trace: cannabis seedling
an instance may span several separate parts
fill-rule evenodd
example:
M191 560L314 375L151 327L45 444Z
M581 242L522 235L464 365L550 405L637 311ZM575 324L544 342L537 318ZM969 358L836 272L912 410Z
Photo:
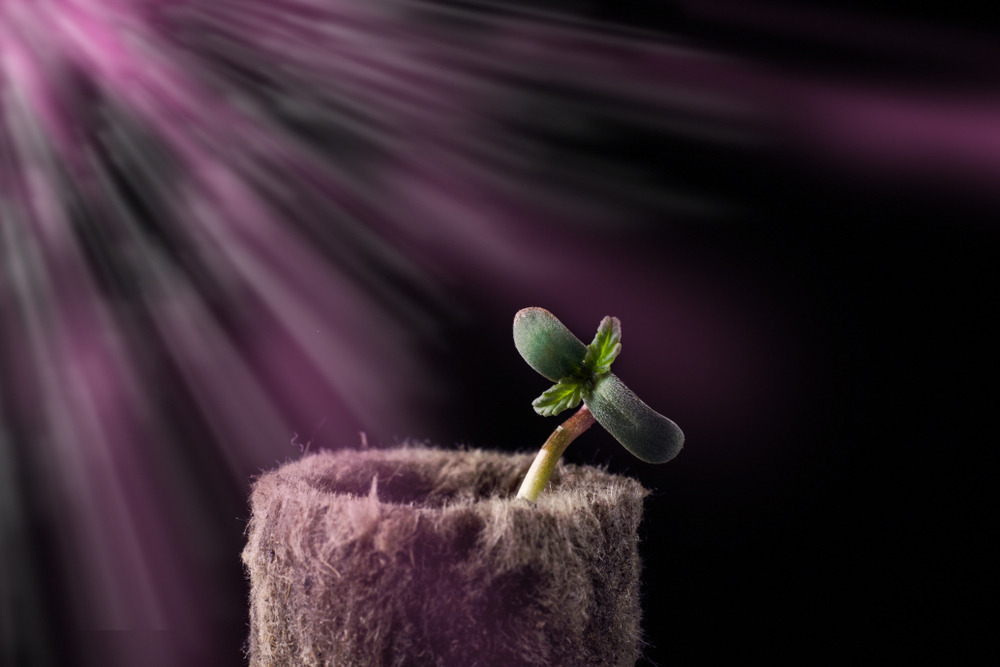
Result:
M621 324L616 317L604 317L592 342L586 346L550 312L541 308L524 308L516 314L513 326L515 347L533 369L555 383L532 403L536 413L545 416L552 416L584 403L578 410L552 433L533 462L518 492L518 497L534 501L544 488L559 458L570 443L596 421L637 458L650 463L661 463L672 459L681 449L684 438L682 431L674 422L649 408L610 371L610 366L621 351Z

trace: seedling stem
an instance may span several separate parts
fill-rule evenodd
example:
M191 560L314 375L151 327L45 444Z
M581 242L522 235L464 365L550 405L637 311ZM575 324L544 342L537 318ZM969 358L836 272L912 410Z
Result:
M595 418L585 404L561 425L556 428L543 445L533 462L523 481L517 496L534 502L546 485L559 459L567 447L580 435L595 423Z

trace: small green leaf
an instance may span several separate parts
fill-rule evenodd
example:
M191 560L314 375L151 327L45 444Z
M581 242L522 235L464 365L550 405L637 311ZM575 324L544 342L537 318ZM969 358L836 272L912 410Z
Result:
M594 339L588 347L584 361L584 368L595 377L610 372L610 366L619 354L621 350L621 326L619 318L607 316L602 319Z
M535 411L542 416L552 416L571 408L575 408L581 403L583 396L583 385L577 380L568 378L559 381L532 402Z
M674 458L682 447L685 437L680 428L671 420L648 407L612 373L608 373L597 381L596 385L583 398L597 421L637 458L650 463L662 463Z
M580 372L587 350L586 346L553 315L545 309L534 307L523 309L516 314L513 325L513 332L515 345L520 354L531 367L552 382L557 382L564 378L575 376Z

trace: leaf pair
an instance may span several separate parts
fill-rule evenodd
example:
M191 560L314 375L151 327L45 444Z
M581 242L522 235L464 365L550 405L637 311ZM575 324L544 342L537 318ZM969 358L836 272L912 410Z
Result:
M649 408L610 371L610 366L621 351L621 327L618 318L604 317L590 346L586 346L548 310L536 307L520 310L515 317L513 330L516 349L531 367L556 384L532 402L536 412L544 416L551 416L585 403L598 422L635 456L650 463L664 462L674 457L682 447L684 436L679 427L672 421Z

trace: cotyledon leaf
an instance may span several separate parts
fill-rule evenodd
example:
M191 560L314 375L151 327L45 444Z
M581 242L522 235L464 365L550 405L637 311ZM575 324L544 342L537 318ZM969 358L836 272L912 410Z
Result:
M684 436L680 428L671 420L648 407L612 373L608 373L597 380L593 389L585 394L584 401L596 420L627 449L638 458L649 463L662 463L674 458L683 446Z
M515 345L519 353L532 368L553 382L576 375L580 371L588 349L572 332L547 310L537 307L521 309L514 318L513 331Z

